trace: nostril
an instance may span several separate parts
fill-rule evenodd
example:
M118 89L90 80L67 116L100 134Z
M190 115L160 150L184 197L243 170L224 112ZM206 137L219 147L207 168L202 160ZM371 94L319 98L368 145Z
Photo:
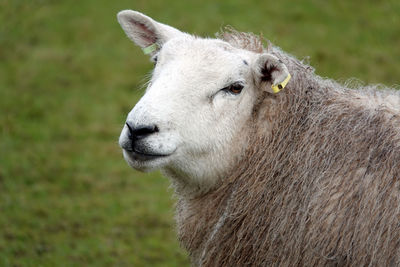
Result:
M129 132L129 138L132 140L136 140L144 138L149 135L159 131L158 127L155 125L143 125L134 127L132 123L130 122L126 122Z
M137 138L144 137L153 133L158 132L158 128L154 125L150 126L144 126L139 128L133 129L133 135L137 137Z
M134 127L133 126L130 122L126 122L126 126L128 127L129 135L129 139L133 139L133 131Z

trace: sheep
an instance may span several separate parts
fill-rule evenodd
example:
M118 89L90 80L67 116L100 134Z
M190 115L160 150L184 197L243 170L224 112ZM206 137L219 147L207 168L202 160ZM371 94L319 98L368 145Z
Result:
M237 32L231 29L222 33L215 39L196 37L160 23L136 11L124 10L116 16L128 37L155 61L155 68L145 94L128 115L119 140L124 157L131 167L145 172L160 168L171 181L177 197L176 217L179 240L188 253L194 266L338 266L400 266L400 93L393 89L375 85L354 88L317 76L312 67L272 45L265 48L260 38L252 34Z

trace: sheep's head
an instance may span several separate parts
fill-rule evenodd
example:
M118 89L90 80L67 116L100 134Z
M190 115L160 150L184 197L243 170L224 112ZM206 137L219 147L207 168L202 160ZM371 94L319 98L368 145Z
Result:
M161 169L169 176L186 184L195 186L200 189L210 188L225 175L240 157L245 149L248 135L246 130L255 106L263 88L267 91L271 89L271 85L283 82L288 75L287 69L283 63L275 57L267 53L257 53L235 47L229 43L219 39L203 39L181 32L174 28L157 22L138 12L127 10L118 13L118 19L122 27L130 39L144 50L151 58L155 65L151 80L144 95L128 115L119 140L125 159L133 168L144 171Z

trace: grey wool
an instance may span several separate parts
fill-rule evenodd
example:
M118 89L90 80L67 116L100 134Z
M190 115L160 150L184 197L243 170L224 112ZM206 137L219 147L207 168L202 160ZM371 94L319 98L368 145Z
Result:
M268 49L260 48L259 39L253 35L229 31L219 36L234 46L258 52L267 51L282 60L293 77L286 88L277 94L267 93L259 83L258 97L242 137L248 139L248 146L238 162L213 190L193 197L178 195L176 218L180 242L189 252L193 265L198 266L400 266L400 95L398 91L380 86L371 86L360 88L349 88L332 80L320 78L311 67L272 45Z

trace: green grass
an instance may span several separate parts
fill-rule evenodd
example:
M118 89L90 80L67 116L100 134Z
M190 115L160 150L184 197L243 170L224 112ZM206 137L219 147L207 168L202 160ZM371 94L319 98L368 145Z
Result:
M173 210L172 190L168 189L169 182L158 173L144 174L131 170L123 160L117 141L125 117L142 93L140 89L152 64L126 37L116 21L116 12L129 8L141 11L163 22L192 33L211 36L223 26L229 24L243 31L263 32L264 36L287 51L301 58L308 56L320 75L342 80L355 77L369 83L400 84L400 1L349 1L331 2L312 0L297 2L287 0L277 1L160 1L108 1L0 0L0 253L0 266L188 266L187 254L180 248L176 238Z

